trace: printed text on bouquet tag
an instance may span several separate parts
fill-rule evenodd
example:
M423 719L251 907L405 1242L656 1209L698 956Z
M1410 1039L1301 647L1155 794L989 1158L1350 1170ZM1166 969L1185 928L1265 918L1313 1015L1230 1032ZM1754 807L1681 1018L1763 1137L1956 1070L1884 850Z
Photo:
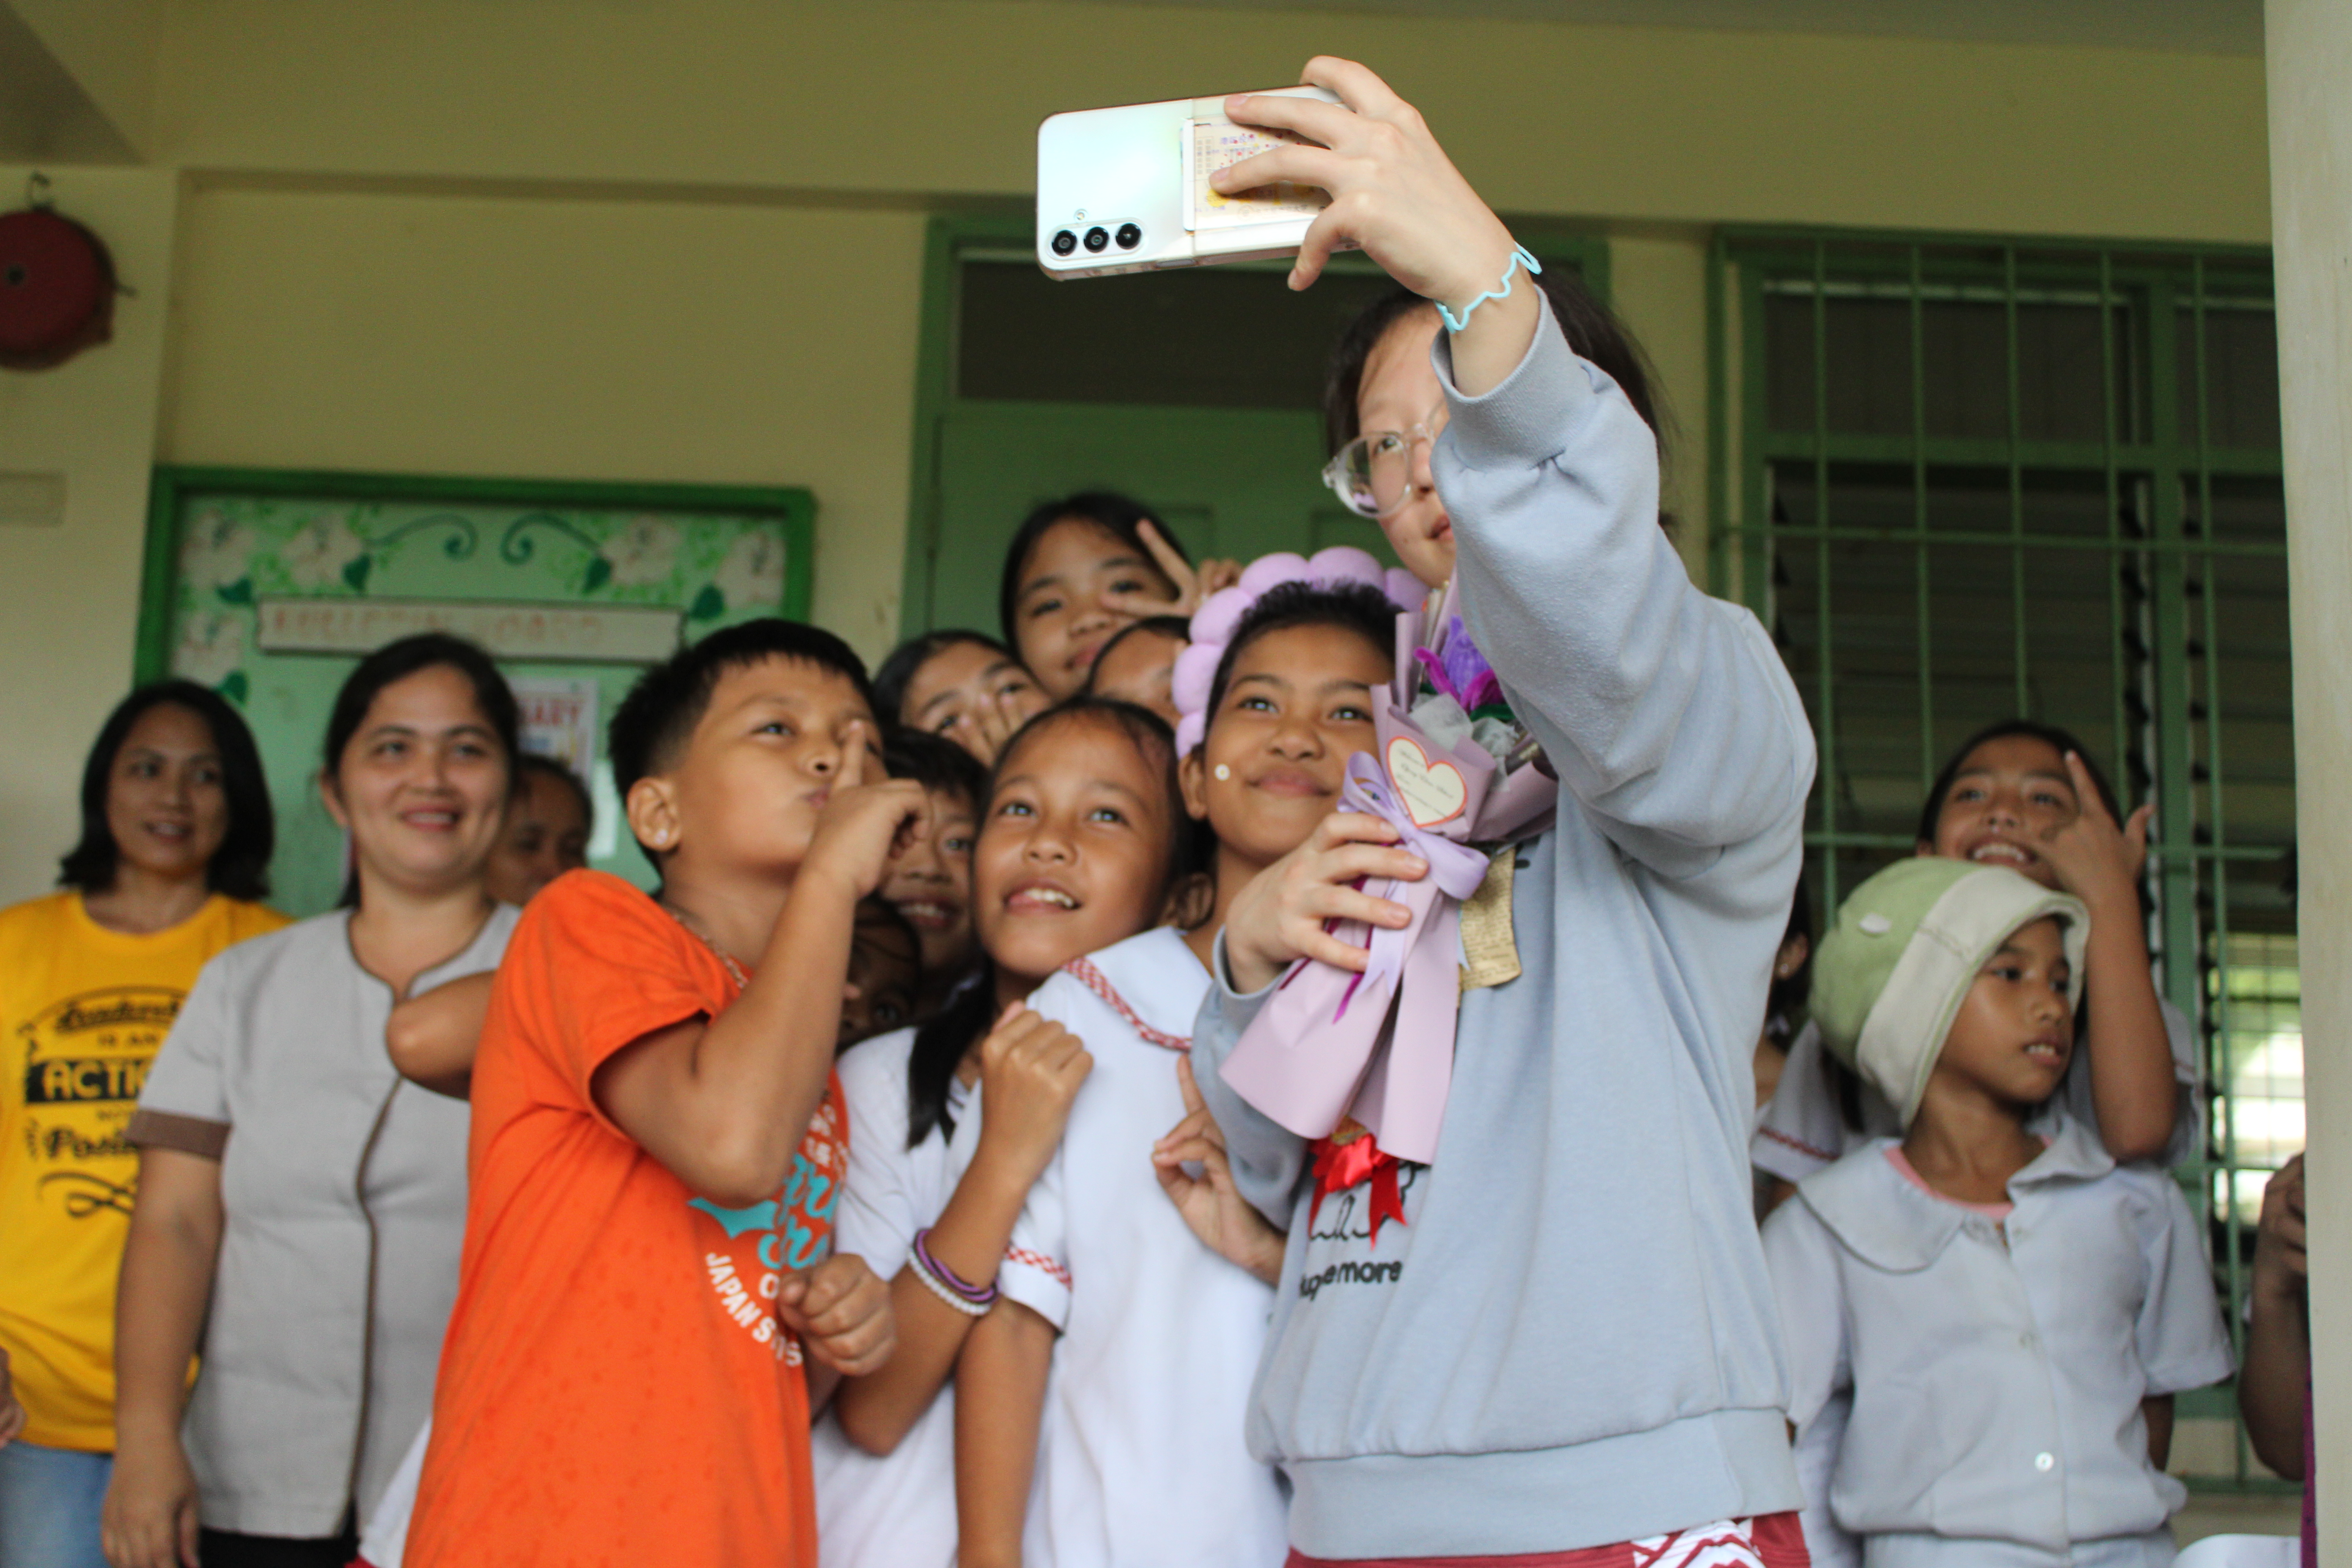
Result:
M1395 736L1387 747L1387 771L1410 819L1422 829L1433 828L1461 816L1467 805L1468 787L1461 770L1448 762L1433 762L1422 746L1409 736Z

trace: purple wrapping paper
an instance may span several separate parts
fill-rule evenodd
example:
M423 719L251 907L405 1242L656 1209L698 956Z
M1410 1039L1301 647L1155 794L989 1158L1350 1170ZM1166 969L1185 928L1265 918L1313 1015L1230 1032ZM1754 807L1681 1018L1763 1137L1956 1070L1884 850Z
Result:
M1458 994L1458 902L1475 891L1486 870L1486 857L1466 843L1496 764L1467 742L1455 752L1439 748L1401 711L1386 706L1377 718L1383 768L1363 752L1351 759L1342 805L1375 813L1397 826L1405 845L1430 861L1431 872L1416 882L1370 882L1366 891L1403 903L1413 918L1400 932L1344 921L1334 930L1341 941L1371 950L1362 975L1306 959L1294 963L1222 1067L1223 1079L1259 1111L1304 1138L1323 1138L1349 1115L1372 1132L1381 1149L1409 1162L1433 1162L1450 1079Z

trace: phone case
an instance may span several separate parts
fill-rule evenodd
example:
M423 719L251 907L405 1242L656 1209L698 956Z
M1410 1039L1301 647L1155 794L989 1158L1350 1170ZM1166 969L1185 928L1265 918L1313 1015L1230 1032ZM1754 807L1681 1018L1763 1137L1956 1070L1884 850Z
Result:
M1040 122L1038 136L1036 258L1046 276L1061 279L1293 255L1328 196L1311 187L1278 185L1237 197L1220 195L1206 184L1213 171L1272 145L1284 134L1234 124L1223 114L1227 94L1213 97L1057 113ZM1295 87L1271 92L1338 103L1336 96L1318 87Z

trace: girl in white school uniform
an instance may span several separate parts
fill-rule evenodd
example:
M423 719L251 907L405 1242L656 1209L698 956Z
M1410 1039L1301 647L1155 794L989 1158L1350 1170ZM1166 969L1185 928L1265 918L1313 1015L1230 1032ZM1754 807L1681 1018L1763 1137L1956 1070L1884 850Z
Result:
M1811 1484L1805 1534L1814 1563L1901 1568L1927 1562L2012 1568L2065 1564L2164 1565L2174 1554L2168 1521L2187 1494L2164 1470L2175 1394L2230 1376L2232 1363L2196 1223L2168 1174L2114 1162L2093 1131L2054 1100L2072 1057L2090 919L2084 903L2003 868L1921 857L1882 870L1851 896L1816 960L1812 1005L1824 1044L1883 1095L1904 1126L1804 1180L1762 1233L1790 1353L1800 1467Z
M1157 918L1177 865L1181 815L1166 778L1172 758L1167 730L1157 718L1123 705L1082 700L1031 720L1009 740L977 802L982 826L971 852L972 916L987 962L935 1019L862 1043L838 1067L852 1127L835 1244L891 1281L898 1347L882 1370L845 1383L812 1436L821 1563L826 1568L949 1568L958 1555L953 1465L954 1392L945 1384L968 1331L995 1294L991 1281L1031 1184L1052 1155L1091 1058L1069 1031L1018 1005L1041 981L1080 954L1125 939ZM993 1112L982 1129L970 1106L977 1090ZM961 1127L969 1133L951 1161L950 1142Z
M1183 1068L1194 1019L1209 989L1211 949L1230 901L1259 871L1301 844L1337 800L1350 755L1374 747L1372 693L1393 673L1395 614L1376 561L1358 550L1262 560L1202 609L1175 682L1185 808L1216 833L1213 910L1192 931L1159 928L1067 966L1032 996L1032 1007L1085 1040L1096 1067L1076 1100L1060 1149L1033 1188L999 1279L1004 1300L973 1331L958 1370L957 1476L965 1565L1028 1563L1033 1568L1215 1563L1232 1568L1272 1568L1286 1555L1286 1503L1273 1468L1250 1458L1242 1435L1250 1389L1265 1339L1283 1237L1235 1195L1219 1151L1195 1134L1162 1150L1156 1177L1152 1143L1201 1102ZM1211 1167L1190 1177L1185 1160Z

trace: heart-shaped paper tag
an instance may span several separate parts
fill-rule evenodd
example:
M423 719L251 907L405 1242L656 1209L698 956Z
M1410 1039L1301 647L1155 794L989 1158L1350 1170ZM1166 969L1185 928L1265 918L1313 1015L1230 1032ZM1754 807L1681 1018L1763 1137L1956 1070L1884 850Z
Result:
M1468 802L1468 785L1461 770L1449 761L1433 761L1420 743L1408 735L1395 735L1388 742L1386 760L1390 779L1411 820L1421 828L1431 829L1462 816Z

